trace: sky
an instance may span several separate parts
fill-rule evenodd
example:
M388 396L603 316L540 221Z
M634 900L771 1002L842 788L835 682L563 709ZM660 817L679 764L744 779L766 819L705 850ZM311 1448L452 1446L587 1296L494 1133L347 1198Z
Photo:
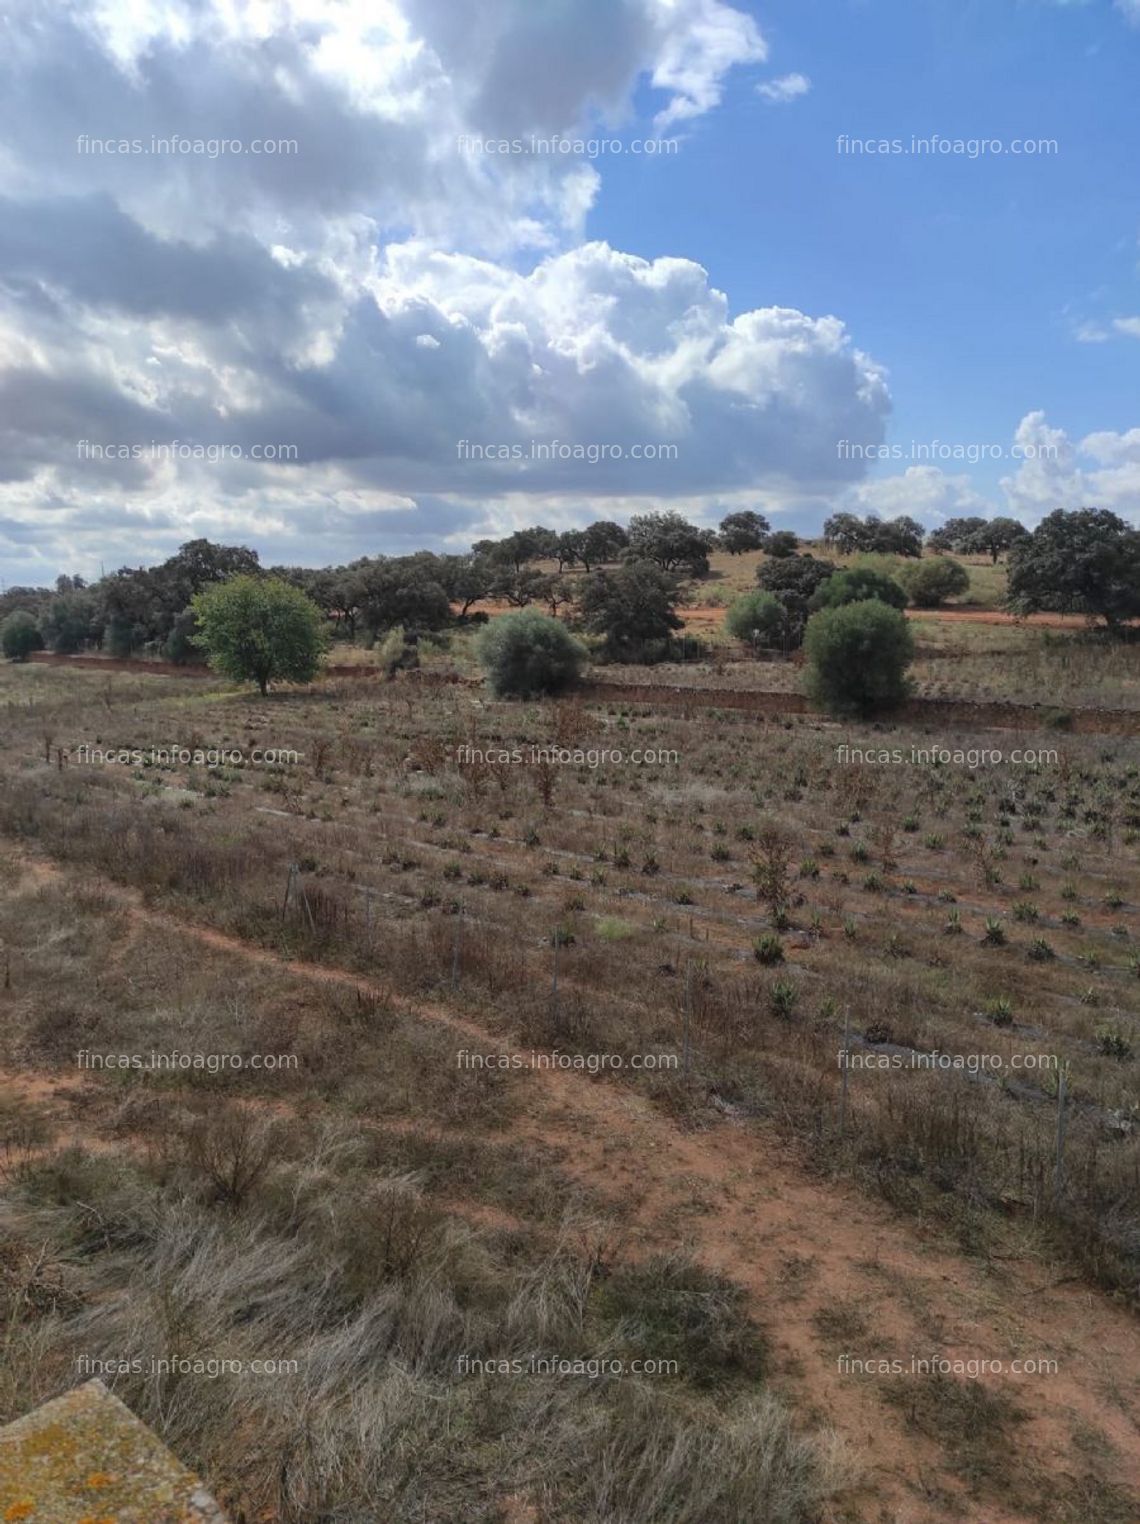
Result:
M1140 524L1140 0L478 0L14 0L0 20L0 578L9 586L157 562L195 536L253 546L266 564L320 565L423 548L449 552L532 523L558 528L672 508L706 525L744 507L806 534L835 511L915 516L931 528L958 513L1012 514L1031 526L1053 509L1100 505Z

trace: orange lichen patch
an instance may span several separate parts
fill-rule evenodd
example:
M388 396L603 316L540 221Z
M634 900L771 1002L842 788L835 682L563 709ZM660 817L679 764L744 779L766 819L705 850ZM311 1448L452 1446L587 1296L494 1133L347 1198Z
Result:
M0 1430L0 1520L30 1519L35 1524L225 1524L224 1518L197 1478L99 1381L89 1382ZM100 1514L91 1512L91 1491L100 1491Z

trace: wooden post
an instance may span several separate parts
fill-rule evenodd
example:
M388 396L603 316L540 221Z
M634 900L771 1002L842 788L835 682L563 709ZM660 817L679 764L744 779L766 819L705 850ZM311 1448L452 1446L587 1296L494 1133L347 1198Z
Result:
M454 991L458 988L460 975L460 958L462 927L463 908L460 901L456 916L452 955L451 978L451 987Z
M561 929L556 926L554 936L551 994L552 1010L552 1023L556 1034L560 1029L560 1011L558 985L559 959L559 952L561 941Z
M843 1038L843 1045L841 1055L842 1064L839 1130L841 1139L845 1134L847 1116L849 1069L850 1005L846 1005L845 1012Z
M298 887L302 902L306 911L311 930L315 935L315 922L303 883L298 882ZM298 871L297 869L299 879L299 868Z
M693 967L691 958L687 961L686 968L683 1030L683 1075L686 1080L690 1078L691 1062L691 1031Z
M1063 1190L1064 1178L1063 1168L1064 1164L1064 1150L1066 1127L1066 1105L1068 1072L1066 1067L1062 1067L1058 1080L1055 1174L1055 1193L1059 1196Z
M296 871L296 864L290 864L288 870L287 885L281 911L281 921L284 923L291 897L294 883L294 878Z

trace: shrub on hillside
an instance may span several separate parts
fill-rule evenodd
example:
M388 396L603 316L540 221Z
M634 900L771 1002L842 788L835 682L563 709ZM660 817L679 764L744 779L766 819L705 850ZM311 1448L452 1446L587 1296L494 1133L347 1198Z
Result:
M958 561L939 555L922 561L906 569L904 574L905 587L915 607L922 608L936 608L949 598L961 596L969 590L970 578L966 568Z
M797 648L802 642L812 600L822 584L836 573L835 563L806 555L799 555L781 559L769 559L761 563L757 571L757 581L761 590L773 594L785 609L787 616L787 643Z
M529 609L516 614L502 616L487 626L478 639L477 654L496 696L530 697L562 692L578 680L586 660L586 650L561 621Z
M907 592L898 581L870 567L856 566L839 571L821 584L811 599L811 609L831 608L876 598L891 607L905 609L907 602Z
M914 639L904 614L875 599L816 612L808 622L805 643L809 664L807 683L809 695L816 704L835 715L867 715L899 705L910 693L906 673L914 655Z
M728 609L725 622L728 633L737 639L759 647L779 647L785 643L787 631L787 614L783 606L773 593L756 590L747 592L735 600Z
M6 659L16 662L26 661L32 652L42 649L44 642L35 619L30 613L24 610L16 610L0 624L0 649Z
M175 618L169 634L164 644L163 651L166 660L179 665L190 664L198 661L201 653L197 649L194 643L194 637L198 630L197 618L192 608L187 608Z
M796 555L799 547L799 539L793 531L778 531L768 536L764 544L764 549L767 556L773 559L784 559Z
M674 632L682 629L682 622L674 610L679 594L675 577L650 560L628 562L614 570L597 571L584 579L580 589L579 606L583 626L588 633L603 637L605 657L617 661L651 662L666 659Z

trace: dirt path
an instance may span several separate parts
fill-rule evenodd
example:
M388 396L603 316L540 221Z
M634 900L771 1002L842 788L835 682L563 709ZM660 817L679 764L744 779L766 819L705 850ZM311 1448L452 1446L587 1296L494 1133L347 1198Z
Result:
M1064 707L1063 725L1049 706L998 701L991 702L918 697L900 707L891 717L895 723L938 726L948 729L994 729L1026 732L1044 730L1060 733L1140 735L1140 710ZM802 693L771 690L614 681L595 671L578 691L580 697L594 702L729 709L767 715L818 714ZM91 656L73 656L33 653L31 661L77 667L92 672L128 672L134 675L202 678L212 675L205 668L154 661L134 661ZM404 673L395 686L407 696L407 686L481 688L481 680L427 670ZM360 665L325 667L321 678L347 678L371 682L389 681L380 667ZM915 617L937 617L939 610L929 616L920 612Z
M1024 625L1036 628L1057 629L1086 629L1090 622L1085 616L1077 614L1039 613L1018 617L1003 610L952 606L934 609L919 609L909 608L904 611L908 619L952 624L957 623L997 626ZM680 614L687 628L719 628L724 622L728 606L714 605L682 608ZM1103 628L1099 620L1093 626Z
M987 1269L948 1251L937 1234L844 1183L817 1179L774 1132L725 1122L706 1132L685 1132L636 1092L571 1071L541 1070L507 1137L554 1146L562 1155L559 1165L626 1216L632 1253L685 1247L701 1262L741 1283L771 1335L779 1383L809 1420L833 1425L862 1475L829 1524L943 1524L950 1515L972 1524L1037 1524L1034 1516L970 1499L940 1446L910 1431L899 1411L881 1402L876 1377L841 1370L840 1357L985 1359L1050 1358L1059 1364L1051 1376L985 1375L983 1383L1012 1397L1028 1416L1018 1430L1008 1468L1061 1485L1076 1428L1101 1436L1115 1455L1114 1479L1140 1491L1140 1445L1135 1374L1140 1367L1140 1332L1126 1312L1032 1256ZM225 954L279 969L299 979L333 983L371 994L391 995L379 981L335 968L291 960L201 925L145 908L129 890L114 890L138 926L160 927ZM503 1049L503 1041L441 1003L397 998L418 1018L444 1024L467 1040ZM40 863L37 872L63 878L65 872Z

